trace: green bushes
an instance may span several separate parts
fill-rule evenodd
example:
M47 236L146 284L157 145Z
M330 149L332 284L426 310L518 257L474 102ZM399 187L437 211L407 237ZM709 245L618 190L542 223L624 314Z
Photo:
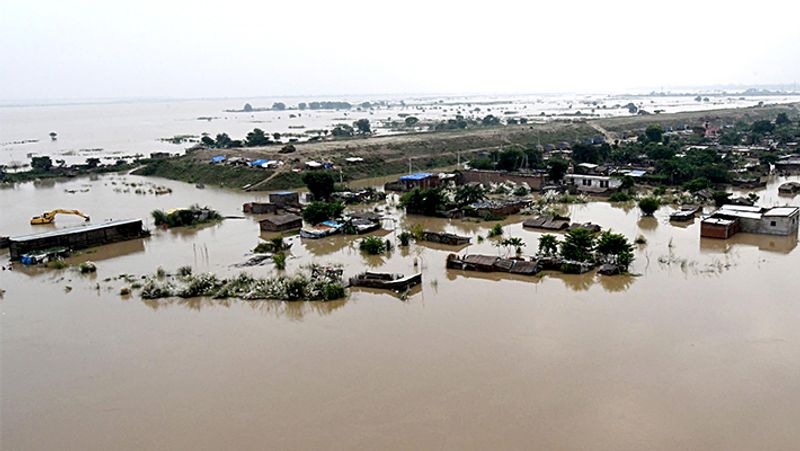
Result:
M222 216L216 211L207 207L201 207L195 204L187 208L173 210L166 212L159 210L155 210L151 212L153 218L156 226L161 226L169 228L185 226L193 226L209 222L221 220Z
M273 255L272 259L276 269L281 270L285 270L286 266L287 255L282 252L280 252Z
M404 246L402 247L408 246L412 237L411 233L407 231L404 231L398 235L398 238L400 242L400 246Z
M627 272L629 266L634 258L633 253L634 247L624 235L606 231L601 234L597 242L596 248L597 258L601 261L618 265L622 271Z
M367 237L360 241L359 245L359 249L364 252L370 255L378 255L382 254L391 250L391 242L388 240L383 240L378 237L371 236Z
M488 233L488 237L492 238L502 236L503 232L502 225L498 223L492 227Z
M631 196L628 194L624 192L617 192L610 195L608 200L613 203L616 202L627 202L631 200Z
M234 297L249 300L258 300L267 299L293 301L327 301L342 298L346 293L341 282L341 270L326 268L313 265L304 268L298 273L290 277L281 276L273 278L257 279L244 273L230 279L221 279L210 273L190 276L176 280L163 280L156 277L148 278L141 291L140 296L145 299L154 299L177 296L186 298L195 297L230 298Z
M652 216L660 207L660 202L658 198L652 197L645 197L639 201L638 205L643 215L648 216Z
M557 238L553 235L549 234L543 234L539 239L538 253L543 256L555 256L558 251L558 242Z
M303 211L303 220L312 224L318 224L327 220L340 217L345 208L344 204L340 202L312 202L307 205Z
M564 239L560 245L560 253L563 259L581 262L589 262L593 261L593 252L595 244L595 236L591 231L583 228L577 228L566 233Z

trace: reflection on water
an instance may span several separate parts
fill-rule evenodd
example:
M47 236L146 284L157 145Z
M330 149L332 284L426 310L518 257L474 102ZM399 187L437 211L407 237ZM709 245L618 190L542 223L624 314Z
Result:
M164 299L146 299L141 302L154 311L159 311L178 307L198 312L210 309L222 308L227 309L237 305L243 305L262 314L279 318L285 318L295 321L300 321L310 314L321 316L326 316L343 307L349 301L345 299L325 302L294 302L263 300L249 301L234 299L188 298L166 298Z
M731 238L726 240L707 238L702 238L699 240L700 250L704 252L723 253L728 253L733 249L740 246L756 246L760 251L773 252L783 254L787 254L794 250L797 246L798 240L798 236L778 236L754 234L742 233L738 233Z
M658 219L655 217L644 216L639 219L637 223L639 228L643 230L654 231L658 226Z
M285 275L311 262L342 264L347 278L370 267L393 273L423 272L423 282L401 303L397 294L353 288L346 300L313 303L200 298L148 300L119 293L160 266L171 272L182 266L231 278L241 271L263 278L279 274L271 264L248 268L230 267L245 260L261 237L256 219L231 220L185 233L159 230L147 239L119 243L75 255L70 261L96 260L98 274L84 277L75 269L22 268L0 272L0 288L5 290L0 318L2 359L2 433L4 449L87 449L87 436L96 449L258 448L268 436L271 448L323 448L440 449L535 448L604 449L673 449L675 440L707 450L795 449L799 439L795 420L800 414L800 343L798 285L792 274L800 267L796 239L739 234L729 241L701 240L698 220L684 227L668 226L668 208L659 209L655 218L640 218L639 211L596 202L564 207L575 222L591 221L633 239L642 234L648 243L637 246L631 276L571 275L549 272L533 277L500 273L465 272L445 269L449 246L413 243L376 259L360 253L356 237L336 236L320 240L286 239L294 242ZM99 178L88 196L63 193L88 182L59 182L58 189L37 190L31 183L0 192L0 229L4 235L31 233L30 215L63 203L96 217L148 217L151 210L202 202L226 215L240 214L241 205L256 195L158 181L174 190L168 197L117 194ZM398 216L400 230L417 223L425 228L471 235L474 242L460 253L498 255L492 240L476 241L495 223ZM524 230L518 217L503 222L504 236L522 238L526 255L535 252L542 231ZM230 420L219 426L220 411Z

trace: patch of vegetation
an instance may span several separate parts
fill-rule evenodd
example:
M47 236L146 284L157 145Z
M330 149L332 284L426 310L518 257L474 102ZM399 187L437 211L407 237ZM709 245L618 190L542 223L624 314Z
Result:
M364 252L370 255L378 255L382 254L391 250L391 245L390 241L382 239L378 237L371 236L365 238L360 241L359 245L359 249Z
M498 237L503 235L503 229L501 224L497 223L490 229L487 235L490 238Z
M86 261L81 263L78 268L80 273L83 274L94 273L98 270L95 263L90 261Z
M164 226L168 228L187 226L194 226L206 223L222 220L222 216L216 211L207 207L201 207L196 204L188 208L178 209L166 212L161 210L154 210L151 214L154 220L156 226Z
M213 274L202 274L190 276L180 280L180 285L176 285L173 281L150 277L142 288L141 297L145 299L154 299L177 296L182 297L240 298L247 300L260 300L265 299L295 301L328 301L341 298L346 294L341 282L342 269L309 265L293 276L281 276L273 278L258 279L244 273L229 279L221 279Z
M658 198L649 196L641 199L638 204L641 211L644 216L651 216L661 207L660 202Z
M609 196L609 202L615 203L622 202L627 202L631 200L632 199L630 195L624 192L615 192Z
M281 270L285 270L286 266L287 255L283 252L278 252L273 255L272 258L274 264L276 269Z
M312 224L318 224L327 220L332 219L339 218L342 214L345 208L344 204L340 202L319 202L315 201L306 206L303 211L303 220Z

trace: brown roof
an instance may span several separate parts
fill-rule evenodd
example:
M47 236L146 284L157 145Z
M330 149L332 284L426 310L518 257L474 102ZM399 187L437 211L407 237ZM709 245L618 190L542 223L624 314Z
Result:
M293 214L285 214L283 215L272 215L268 216L260 221L258 222L268 222L275 225L283 225L302 220L300 216Z

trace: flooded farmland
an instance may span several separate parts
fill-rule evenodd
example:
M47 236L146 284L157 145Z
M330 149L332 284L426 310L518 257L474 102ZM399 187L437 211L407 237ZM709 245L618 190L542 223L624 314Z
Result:
M346 278L367 268L402 273L423 272L423 284L406 297L354 288L346 299L324 303L195 299L141 300L137 295L121 296L121 274L139 276L190 265L195 271L231 275L244 271L260 276L278 274L272 265L238 268L261 238L256 216L242 216L241 204L267 197L135 176L113 175L0 188L0 230L4 236L31 233L30 217L57 207L81 210L97 221L143 217L153 236L90 250L71 256L67 263L96 262L97 273L84 276L73 269L22 268L1 271L0 392L3 449L449 449L626 449L795 450L800 439L795 419L800 415L800 305L798 301L800 258L796 238L739 234L726 242L699 238L699 220L681 227L669 223L670 207L664 207L652 218L641 218L637 207L597 202L564 206L575 222L591 221L647 243L637 246L630 276L566 275L546 272L537 278L447 270L444 262L449 252L502 254L490 239L478 242L495 223L425 218L401 214L393 197L375 207L393 219L379 235L394 241L396 232L415 224L474 237L468 249L420 243L378 258L361 255L354 237L337 236L311 241L292 236L288 274L311 262L343 264ZM229 218L218 224L191 229L160 230L153 226L150 210L188 206L193 203L210 206ZM521 228L522 216L503 221L505 235L523 238L525 254L534 254L540 233ZM759 194L764 204L800 204L800 196L778 196L777 185L793 178L776 177ZM57 218L55 228L81 224L80 217ZM1 251L0 265L8 266L8 251Z

